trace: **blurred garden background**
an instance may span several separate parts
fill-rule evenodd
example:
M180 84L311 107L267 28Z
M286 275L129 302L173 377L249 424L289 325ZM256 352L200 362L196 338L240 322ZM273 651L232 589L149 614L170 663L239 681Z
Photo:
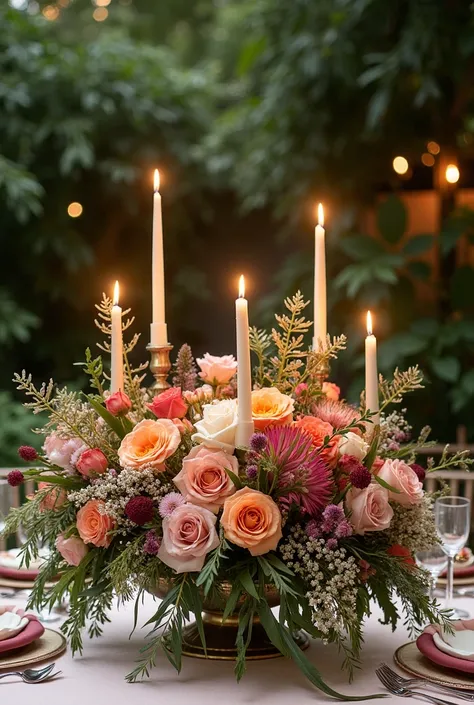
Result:
M329 332L349 335L349 347L330 375L350 400L356 400L362 387L365 310L373 310L382 373L419 362L426 376L426 388L413 399L412 420L416 427L431 424L439 441L454 441L457 427L465 426L471 443L474 435L474 4L460 0L136 0L2 0L0 14L0 466L17 464L16 446L30 441L31 416L22 408L10 378L24 367L38 380L51 378L80 387L84 383L76 363L84 359L84 348L95 344L94 305L120 279L123 305L133 309L146 353L151 312L151 220L153 168L161 169L165 235L167 303L170 338L176 349L187 340L196 353L234 353L234 303L238 274L246 273L252 323L270 326L274 312L281 310L283 297L300 288L309 299L312 289L315 207L322 200L326 210L329 287Z

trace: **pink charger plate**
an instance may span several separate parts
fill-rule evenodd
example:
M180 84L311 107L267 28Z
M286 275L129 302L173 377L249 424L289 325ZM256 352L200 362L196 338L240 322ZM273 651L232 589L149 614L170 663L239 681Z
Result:
M438 649L434 641L432 634L425 632L419 636L416 642L419 651L431 661L440 666L465 673L474 674L474 661L470 661L465 659L456 658Z
M0 641L0 654L14 650L28 645L43 635L45 628L34 615L28 614L26 616L29 620L29 621L25 628L17 635L11 638Z
M467 577L474 576L474 564L468 565L469 566L463 565L456 565L455 563L454 570L454 577ZM444 570L439 576L445 578L447 574Z
M34 581L38 577L39 573L38 570L15 568L11 568L0 566L0 578L4 578L14 580Z

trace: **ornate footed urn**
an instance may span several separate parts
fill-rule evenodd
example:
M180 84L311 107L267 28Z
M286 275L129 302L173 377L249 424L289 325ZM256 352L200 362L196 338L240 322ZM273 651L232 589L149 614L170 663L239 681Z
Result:
M222 620L225 604L232 590L232 583L223 580L219 585L219 594L221 598L216 601L203 597L203 611L202 615L206 642L206 652L203 647L195 621L188 625L183 632L183 655L196 658L205 658L213 660L235 660L237 656L236 641L239 622L238 617L238 612L243 602L241 598L236 606L236 610L223 622ZM281 652L270 642L258 616L253 619L251 640L246 653L246 660L259 660L275 658L282 656ZM165 598L172 586L172 582L162 578L150 592L160 598ZM270 607L277 607L280 602L279 593L273 585L267 585L265 589L265 599ZM303 651L309 647L309 638L304 632L300 631L292 636L298 645Z

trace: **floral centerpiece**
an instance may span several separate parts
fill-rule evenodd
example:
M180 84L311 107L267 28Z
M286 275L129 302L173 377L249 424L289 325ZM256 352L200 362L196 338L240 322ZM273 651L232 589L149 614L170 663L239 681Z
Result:
M212 630L232 625L237 677L241 677L257 631L263 630L268 647L293 658L313 684L335 697L344 697L329 688L302 652L300 630L341 647L349 674L359 659L364 619L370 614L372 600L379 604L386 623L394 628L402 617L414 630L425 622L442 622L447 618L427 596L429 576L415 565L413 553L437 543L431 496L422 489L426 471L469 464L465 453L444 454L437 466L431 459L426 470L416 463L416 452L427 444L428 428L414 441L401 404L404 395L421 387L422 377L416 366L380 382L381 424L374 424L363 400L359 409L341 401L337 385L324 381L320 370L346 346L344 337L329 339L317 352L304 348L304 336L311 324L302 316L306 304L299 293L285 302L288 313L277 317L277 327L271 334L251 329L251 344L256 360L251 406L255 430L248 448L234 447L238 406L235 397L236 362L232 356L217 357L207 354L195 362L189 347L184 345L177 356L172 387L152 399L143 385L145 365L134 369L128 360L139 336L124 346L125 390L109 394L102 359L87 352L83 367L91 381L91 394L55 388L52 381L37 388L26 372L14 378L33 412L49 418L37 432L45 435L41 452L22 446L19 454L36 465L25 472L12 471L8 479L13 486L27 479L39 484L24 506L10 512L5 533L22 528L28 535L22 549L26 566L38 553L38 546L45 543L52 549L34 587L31 606L52 606L67 595L71 613L62 628L75 651L80 651L87 619L89 636L99 636L115 594L123 601L136 599L136 619L144 591L161 595L140 663L127 677L131 682L148 673L161 646L177 671L192 639L206 655ZM108 337L112 302L105 296L99 307L100 328ZM197 621L191 628L185 625L192 613ZM203 610L213 614L213 620L203 620ZM270 609L280 605L278 618Z

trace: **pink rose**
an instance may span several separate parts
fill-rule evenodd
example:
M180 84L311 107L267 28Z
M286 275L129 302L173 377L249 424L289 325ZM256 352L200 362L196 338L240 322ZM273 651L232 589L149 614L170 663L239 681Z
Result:
M211 511L217 513L227 497L235 493L236 489L234 484L225 470L230 469L234 474L238 475L239 468L237 458L218 449L212 449L205 446L198 446L193 448L183 461L182 470L173 480L176 485L186 500L196 505L205 507Z
M55 546L68 565L74 566L78 566L88 552L88 548L85 544L79 537L73 536L65 539L64 534L60 534L56 539Z
M183 504L175 509L170 516L163 519L163 540L157 555L159 559L178 573L200 571L204 564L207 554L219 545L219 538L215 529L216 517L212 512L205 508L191 504Z
M82 452L76 464L76 468L80 474L86 477L91 477L102 474L108 469L108 460L102 451L97 448L92 449L88 449Z
M381 458L378 455L374 460L373 464L371 469L373 474L378 475L380 470L383 466L385 461Z
M329 399L334 401L338 401L340 397L340 390L339 386L333 383L329 382L323 382L322 389L323 394Z
M237 362L233 355L215 356L206 353L203 358L197 358L197 363L202 371L198 374L204 381L214 385L218 385L227 384L235 374L237 370Z
M51 464L58 466L70 472L74 469L75 454L84 447L84 443L81 439L76 437L70 438L63 438L55 431L46 436L43 447L45 454Z
M147 404L147 408L158 418L166 418L170 419L179 418L183 418L187 412L188 406L184 400L182 394L180 387L171 387L160 394L155 396L151 404Z
M130 411L132 407L132 403L129 397L124 392L119 390L119 391L112 393L105 401L105 405L107 410L114 416L124 416Z
M39 508L41 512L46 511L55 511L62 507L67 500L67 494L65 490L54 484L46 482L39 482L38 487L38 491L49 490L44 495L40 502Z
M370 531L381 531L387 529L390 525L393 515L393 510L389 503L388 491L386 489L374 482L364 489L360 490L355 488L351 488L346 496L346 505L351 513L349 520L354 528L354 533L362 535Z
M392 487L400 492L389 492L390 499L404 506L408 506L417 504L423 499L423 487L415 471L406 463L399 459L387 459L377 475Z

